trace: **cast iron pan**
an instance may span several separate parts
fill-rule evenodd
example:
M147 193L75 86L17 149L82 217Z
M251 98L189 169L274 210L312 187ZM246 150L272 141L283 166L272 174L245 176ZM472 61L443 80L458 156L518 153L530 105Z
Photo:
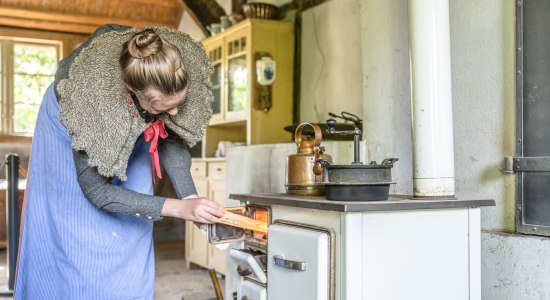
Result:
M394 182L381 182L377 183L325 183L326 195L326 200L351 201L378 201L387 200L389 196L389 190L390 184L394 184Z

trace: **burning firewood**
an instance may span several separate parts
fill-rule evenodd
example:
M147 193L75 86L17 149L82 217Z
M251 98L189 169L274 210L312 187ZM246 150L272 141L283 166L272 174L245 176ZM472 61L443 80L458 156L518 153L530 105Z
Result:
M219 219L219 223L228 225L245 229L257 231L262 232L267 232L267 222L257 220L246 217L241 215L226 211L223 217Z

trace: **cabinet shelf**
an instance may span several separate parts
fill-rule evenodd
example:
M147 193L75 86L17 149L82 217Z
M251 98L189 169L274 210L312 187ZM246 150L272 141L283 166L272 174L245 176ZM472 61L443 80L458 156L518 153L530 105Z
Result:
M242 127L246 126L247 119L227 119L225 120L223 120L211 122L209 126L212 127L217 127L221 126L230 127Z

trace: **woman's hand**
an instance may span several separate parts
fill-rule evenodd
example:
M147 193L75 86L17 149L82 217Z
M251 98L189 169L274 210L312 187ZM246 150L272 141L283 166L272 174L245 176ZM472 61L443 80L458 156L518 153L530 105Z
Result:
M203 197L191 198L187 197L183 200L167 198L162 209L161 215L179 218L199 223L203 223L207 224L212 223L218 223L219 218L223 217L225 211L223 207L216 202Z

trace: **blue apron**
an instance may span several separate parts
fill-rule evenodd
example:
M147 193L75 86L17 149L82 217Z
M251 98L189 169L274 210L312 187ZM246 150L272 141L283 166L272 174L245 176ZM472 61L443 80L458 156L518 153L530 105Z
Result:
M21 238L14 299L110 299L154 299L154 257L152 235L152 221L132 216L110 213L97 208L85 198L77 180L70 139L66 128L59 120L59 106L52 84L47 90L40 108L33 141L26 197L22 219ZM127 168L128 181L122 182L116 179L114 183L143 194L152 194L151 162L147 149L147 144L141 136L136 143Z

